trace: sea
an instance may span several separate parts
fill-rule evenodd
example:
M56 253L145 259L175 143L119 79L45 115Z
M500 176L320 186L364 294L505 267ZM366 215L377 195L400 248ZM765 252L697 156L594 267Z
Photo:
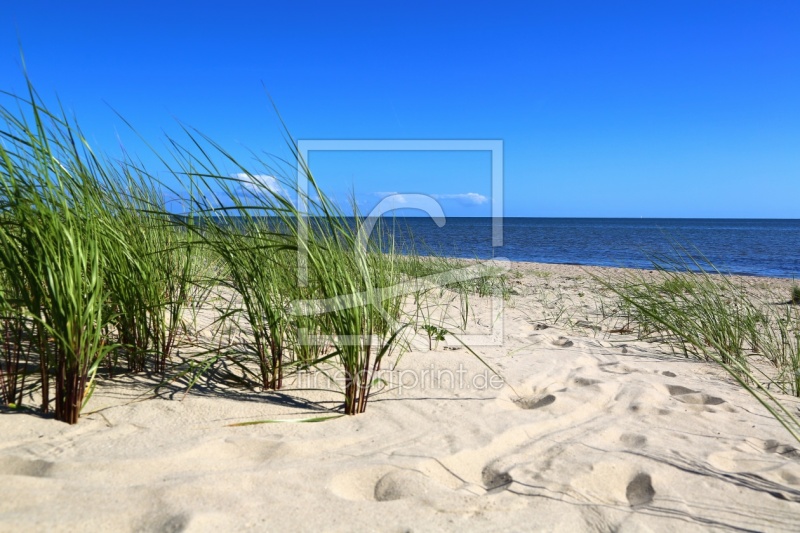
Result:
M700 269L732 274L792 278L800 278L800 219L675 219L591 218L503 218L502 223L502 246L493 246L492 218L448 218L441 228L432 219L424 217L399 217L385 220L387 231L402 250L412 249L423 255L434 253L452 257L484 259L502 257L515 261L653 269L656 264L662 267Z

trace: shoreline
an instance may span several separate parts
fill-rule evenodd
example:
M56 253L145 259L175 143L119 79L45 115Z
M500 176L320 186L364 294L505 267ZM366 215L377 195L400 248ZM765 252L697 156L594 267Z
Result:
M442 257L446 259L464 261L476 261L481 262L495 260L503 260L512 263L517 263L545 267L557 267L561 266L570 267L606 269L617 271L630 271L639 272L644 271L655 272L654 267L642 267L601 265L590 263L556 262L526 261L528 260L514 260L502 257L480 259L445 255L443 256L420 254L420 257ZM800 277L788 277L762 274L758 273L738 272L733 273L721 271L710 270L703 272L698 270L690 272L694 274L701 274L705 273L714 275L727 276L733 278L762 278L780 280L789 280L794 281L800 284ZM678 270L668 270L671 272L678 272Z
M658 275L661 271L651 268L621 267L614 266L565 263L553 263L511 260L504 258L495 258L499 261L508 262L513 270L523 269L566 275L592 274L596 275L609 274L616 276L622 276L636 274L647 276L652 275ZM721 276L737 282L753 283L762 282L773 284L778 288L791 290L792 286L800 285L800 279L756 274L732 274L721 272L709 272L668 270L669 273L684 273L699 276L706 274L714 276ZM470 263L482 263L496 259L481 259L446 256L445 259ZM422 256L418 257L426 258L439 256Z

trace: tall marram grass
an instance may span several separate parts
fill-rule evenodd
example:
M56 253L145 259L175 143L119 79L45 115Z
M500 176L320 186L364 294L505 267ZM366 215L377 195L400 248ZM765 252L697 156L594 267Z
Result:
M258 377L264 390L281 388L286 370L316 365L323 361L336 361L344 376L344 413L349 414L363 413L366 408L375 372L383 359L392 350L405 326L401 319L402 291L396 290L400 279L395 251L384 247L379 239L370 239L367 228L376 220L349 217L319 189L313 176L290 139L289 144L310 185L313 197L290 199L286 191L292 184L262 183L258 174L253 173L217 144L196 132L186 131L196 152L180 149L184 157L182 174L206 192L195 197L196 211L203 221L197 228L203 240L224 261L226 275L218 279L219 284L232 290L240 297L242 307L230 311L241 313L249 327L250 344L247 351L258 369ZM211 154L227 161L238 172L225 174L220 171ZM307 270L304 281L298 275L298 253L305 257Z
M800 421L792 409L775 396L776 392L800 396L800 311L775 292L762 293L721 273L704 259L697 259L680 247L676 247L676 259L656 262L657 275L631 273L621 279L600 281L620 298L627 329L635 330L641 339L669 344L688 357L696 357L716 363L752 394L800 442Z
M186 146L168 137L169 157L156 154L177 187L168 189L139 163L127 157L117 161L93 153L77 125L62 110L51 112L29 83L27 96L2 93L11 106L0 107L0 326L0 403L17 407L38 397L42 412L54 411L55 419L76 424L98 375L113 378L121 373L151 373L166 381L185 375L181 365L208 368L208 362L223 357L264 390L282 389L286 377L299 369L331 364L344 375L343 410L346 414L364 413L382 360L402 345L401 333L419 317L404 308L411 270L421 270L413 258L402 258L386 237L378 218L350 217L321 191L290 137L287 144L310 185L309 197L290 198L291 179L260 178L271 166L256 158L257 173L207 137L186 127ZM239 327L238 341L222 345L201 366L176 356L188 338L187 316L201 308L211 292L231 298L222 308L218 324ZM463 323L470 312L466 290L488 291L485 279L474 287L444 276L461 293ZM165 194L180 198L183 208L179 216L168 210ZM303 275L297 270L303 257Z
M182 325L182 315L189 302L190 291L198 281L202 267L199 263L197 238L193 233L180 228L166 211L164 198L151 178L129 164L124 164L104 185L105 224L104 255L107 283L110 292L108 300L120 346L113 360L108 361L112 374L121 352L126 360L128 370L134 372L151 371L163 375L174 351ZM194 219L189 215L186 223L191 227Z
M141 175L131 176L129 164L113 164L94 155L77 126L62 110L57 114L48 110L30 85L27 98L6 94L16 108L0 108L4 126L0 131L0 300L6 336L5 367L0 374L3 403L18 405L38 391L43 413L53 409L56 419L75 424L98 369L105 361L111 370L122 353L131 371L150 370L163 373L176 342L190 283L193 247L191 234L172 225L156 187ZM39 366L34 379L31 366Z
M353 225L332 204L324 203L324 216L311 218L309 235L315 236L303 243L315 291L310 294L317 296L317 300L297 309L302 315L312 312L323 317L321 333L329 339L345 377L345 414L357 414L365 411L376 371L380 369L381 362L396 344L398 337L407 324L401 321L402 290L396 290L402 282L397 264L397 254L391 249L384 253L380 240L367 240L376 219L355 217ZM376 235L382 235L379 228Z
M275 217L276 210L269 197L257 200L261 205L256 209L241 202L233 190L227 190L235 205L228 209L202 209L203 223L202 239L215 252L225 266L224 276L217 278L216 283L235 292L241 303L241 308L235 308L228 314L241 313L249 327L244 348L249 357L242 361L237 357L232 360L247 374L251 373L247 364L248 359L253 361L257 369L257 378L262 388L276 390L282 388L285 370L292 361L295 335L290 334L293 324L288 310L289 302L296 294L292 270L295 248L293 235L286 233L285 221L279 216ZM234 178L234 184L241 178Z
M99 189L93 167L94 162L82 149L64 117L53 115L38 105L35 93L31 90L27 102L29 114L18 116L1 110L7 126L0 134L0 158L3 164L0 174L0 260L6 285L2 293L3 305L18 317L26 316L35 324L34 335L29 341L37 348L41 375L42 410L49 411L51 379L55 388L54 409L56 419L72 423L77 421L91 376L112 346L105 341L104 332L110 318L105 305L106 292L103 279L100 210L97 194Z

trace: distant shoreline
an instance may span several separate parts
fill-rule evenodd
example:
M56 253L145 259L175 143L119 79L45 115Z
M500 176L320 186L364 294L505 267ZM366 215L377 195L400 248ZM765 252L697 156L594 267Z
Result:
M604 274L622 274L634 272L654 274L659 271L654 268L644 268L572 263L564 263L510 260L502 257L497 257L496 260L506 260L514 267L524 267L556 272L563 274L568 270L574 270L576 274L583 272L597 275ZM752 281L757 280L774 281L789 288L796 282L800 282L797 278L751 274L716 272L705 272L714 275L723 275L735 280L739 278ZM481 262L489 261L493 259L467 258L443 256L447 259L469 262ZM421 257L434 257L429 255L421 255ZM693 274L701 274L697 272L686 272Z

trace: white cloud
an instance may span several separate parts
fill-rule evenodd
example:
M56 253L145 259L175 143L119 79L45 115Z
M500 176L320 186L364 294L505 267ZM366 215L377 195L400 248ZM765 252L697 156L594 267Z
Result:
M468 206L485 204L488 200L487 196L472 192L467 193L451 194L430 194L429 196L438 200L455 200L464 205ZM407 204L408 200L406 195L396 192L377 192L373 195L383 198L391 196L394 202L399 205Z
M408 204L408 198L403 194L396 192L375 192L374 195L381 198L381 199L390 198L393 204L398 207Z
M251 175L243 173L238 173L231 176L237 179L241 180L241 184L248 192L256 194L267 192L282 196L288 196L285 190L279 181L274 176L265 174L255 174Z
M467 193L453 194L435 194L431 195L433 198L441 200L456 200L465 205L481 205L487 202L488 198L480 194L472 192Z

